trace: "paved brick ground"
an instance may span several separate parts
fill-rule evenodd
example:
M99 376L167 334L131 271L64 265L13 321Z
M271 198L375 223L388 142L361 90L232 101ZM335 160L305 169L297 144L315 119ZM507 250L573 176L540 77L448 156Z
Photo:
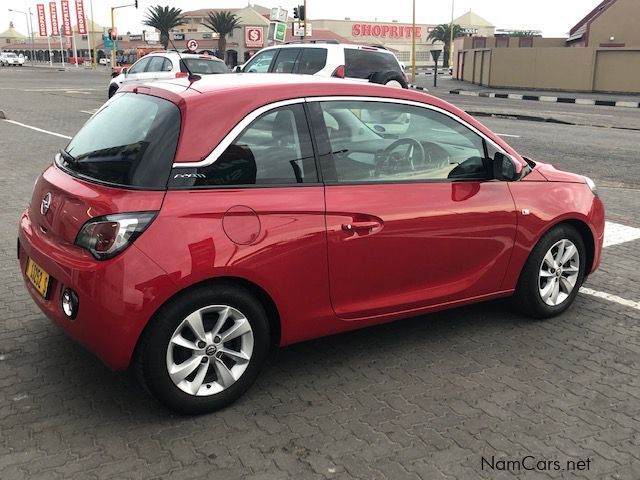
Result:
M457 479L568 478L637 480L640 476L640 311L581 294L570 312L548 322L533 322L511 312L506 301L492 302L297 345L275 352L255 387L236 404L216 414L193 418L172 415L143 393L127 373L113 373L50 324L30 301L20 279L15 258L16 221L29 198L34 179L65 141L0 121L0 436L0 478L5 479L239 478L256 479ZM87 117L78 111L100 105L98 94L25 93L0 75L0 92L0 106L17 120L51 129L50 119L61 133L72 134ZM605 253L602 270L591 278L588 287L634 300L639 299L640 241L610 247ZM516 460L528 455L548 461L590 460L589 471L545 471L512 473L482 469L481 459ZM627 208L640 198L638 190L608 190L602 194L615 205L618 220L640 228L637 209Z

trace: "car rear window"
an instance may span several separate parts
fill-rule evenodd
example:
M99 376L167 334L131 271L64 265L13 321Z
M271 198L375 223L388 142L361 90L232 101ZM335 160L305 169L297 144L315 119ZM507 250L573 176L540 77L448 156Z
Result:
M187 69L183 66L186 65L192 74L212 74L229 73L229 70L224 62L216 60L204 58L185 58L181 60L181 72L187 72Z
M385 53L377 51L373 51L353 49L345 49L345 76L353 78L369 78L374 72L400 71L400 67L395 57L390 53Z
M72 174L91 180L118 186L152 189L165 189L175 154L180 130L181 117L178 107L169 101L155 97L133 93L115 94L81 129L62 152L58 160L58 165Z

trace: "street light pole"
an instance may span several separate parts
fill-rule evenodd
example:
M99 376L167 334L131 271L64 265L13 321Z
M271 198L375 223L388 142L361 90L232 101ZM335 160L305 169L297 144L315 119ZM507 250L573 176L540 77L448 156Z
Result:
M31 44L32 56L35 61L34 37L34 32L33 28L32 19L33 15L31 11L31 7L30 6L28 10L29 14L29 23L31 31ZM32 64L33 66L33 62L32 60Z
M34 63L33 57L34 55L34 49L33 40L34 42L33 36L33 32L30 28L30 24L29 19L27 12L25 12L13 9L8 9L9 12L20 13L24 15L25 15L26 25L28 36L30 37L31 49L31 64L33 67ZM30 7L29 9L29 14L30 12Z
M416 79L416 32L415 34L416 26L416 5L415 0L413 0L413 9L412 32L412 83L415 83Z
M454 14L454 10L455 0L452 0L451 22L450 25L450 34L449 55L449 68L452 68L453 46L454 34L453 30Z

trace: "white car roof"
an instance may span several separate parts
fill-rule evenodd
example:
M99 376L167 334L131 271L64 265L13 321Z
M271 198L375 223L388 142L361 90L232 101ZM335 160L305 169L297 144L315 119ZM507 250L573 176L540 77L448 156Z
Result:
M376 45L364 45L358 44L336 43L325 42L319 41L315 43L310 42L308 43L298 43L294 41L282 44L283 45L276 45L264 48L263 50L279 48L324 48L332 50L341 50L346 48L370 51L377 51L383 53L394 54L390 50Z
M211 60L216 61L222 62L222 60L212 55L199 54L183 53L179 53L175 51L156 51L145 55L145 57L150 56L162 56L169 57L173 59L186 58L197 58L201 59L206 58Z

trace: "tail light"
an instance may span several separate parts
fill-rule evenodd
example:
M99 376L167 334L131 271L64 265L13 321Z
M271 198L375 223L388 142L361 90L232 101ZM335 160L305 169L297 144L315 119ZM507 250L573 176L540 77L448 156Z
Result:
M189 74L186 72L176 72L175 77L176 78L184 78L188 77Z
M332 77L343 78L345 78L345 66L343 65L341 65L337 67L332 74Z
M406 82L409 83L409 78L406 72L403 71L403 76Z
M158 212L140 212L132 213L109 215L92 219L85 223L76 237L75 244L88 250L96 259L105 260L116 256L129 246L142 234L155 218Z

